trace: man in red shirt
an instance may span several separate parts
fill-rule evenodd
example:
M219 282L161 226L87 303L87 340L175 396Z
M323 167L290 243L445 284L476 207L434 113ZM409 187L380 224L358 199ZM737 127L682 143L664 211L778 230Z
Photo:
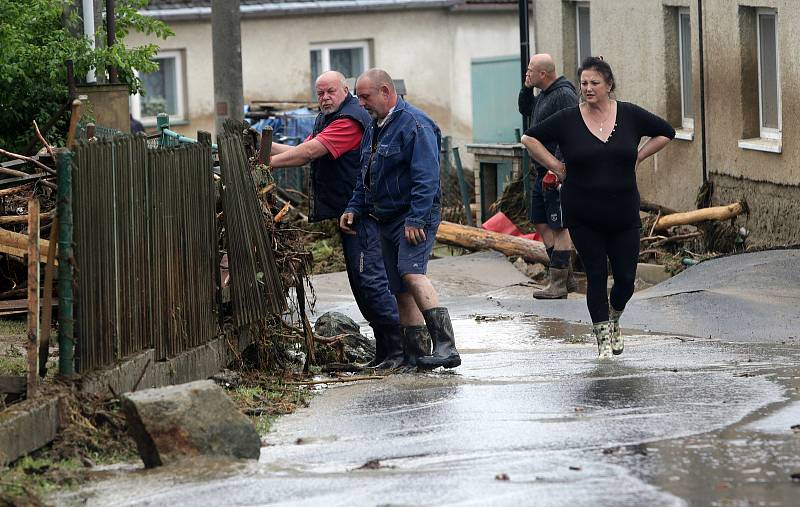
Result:
M316 119L312 134L300 145L294 147L273 142L270 164L273 168L302 166L311 163L310 222L341 217L351 197L360 173L360 147L363 133L373 120L349 92L343 74L329 70L318 77L315 86L320 112ZM403 365L402 358L387 358L387 350L393 349L390 345L402 342L396 300L390 293L380 243L378 225L373 219L360 220L356 236L340 233L351 290L362 314L373 329L376 340L376 358L367 365L382 369L394 369Z

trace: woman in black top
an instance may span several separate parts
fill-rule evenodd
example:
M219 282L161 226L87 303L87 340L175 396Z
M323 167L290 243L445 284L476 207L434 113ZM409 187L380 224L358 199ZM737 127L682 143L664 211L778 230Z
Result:
M619 331L619 317L633 293L640 241L639 197L635 171L641 161L661 150L675 136L675 131L666 121L633 104L614 100L610 95L616 87L610 65L598 57L588 57L579 69L582 104L559 112L526 132L521 139L533 158L553 172L562 183L562 203L565 225L569 229L587 276L587 303L592 320L600 359L622 353L623 341ZM556 141L566 161L561 162L550 154L542 144ZM608 261L611 265L614 281L609 300L607 293ZM642 136L651 138L639 148Z

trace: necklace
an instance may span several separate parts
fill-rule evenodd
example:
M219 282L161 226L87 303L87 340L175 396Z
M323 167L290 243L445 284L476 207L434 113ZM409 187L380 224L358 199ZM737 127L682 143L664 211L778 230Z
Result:
M609 113L610 114L606 114L600 121L599 131L601 134L604 130L604 125L605 123L609 118L610 117L612 110L610 106Z

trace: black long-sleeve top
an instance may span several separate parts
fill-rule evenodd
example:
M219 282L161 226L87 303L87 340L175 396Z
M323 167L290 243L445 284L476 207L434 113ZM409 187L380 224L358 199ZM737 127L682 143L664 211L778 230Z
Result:
M564 157L566 175L561 194L564 219L567 227L586 225L606 230L621 230L640 227L639 210L640 199L636 181L635 167L641 138L663 136L673 139L676 131L666 121L634 104L618 101L616 121L613 131L607 141L603 142L592 133L584 122L578 106L562 110L526 131L526 135L535 138L543 144L557 143Z

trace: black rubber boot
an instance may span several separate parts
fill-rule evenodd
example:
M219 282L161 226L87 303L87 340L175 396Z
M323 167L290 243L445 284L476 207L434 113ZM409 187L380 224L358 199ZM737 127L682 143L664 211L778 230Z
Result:
M376 325L372 327L375 338L375 346L376 350L375 357L367 363L362 366L365 368L373 368L383 362L386 356L385 337L382 328Z
M427 370L436 368L441 366L445 368L455 368L461 364L461 360L455 345L455 341L453 329L448 310L443 307L429 309L422 312L429 332L433 341L433 354L429 356L425 356L417 358L417 367L422 370Z
M430 355L432 347L431 338L426 326L423 325L419 326L410 326L402 327L402 331L404 336L404 357L403 364L405 372L410 372L417 369L417 361L419 357Z
M383 327L383 333L385 352L385 356L383 361L374 368L377 370L394 370L403 365L404 356L403 337L400 325L396 326L387 326Z

